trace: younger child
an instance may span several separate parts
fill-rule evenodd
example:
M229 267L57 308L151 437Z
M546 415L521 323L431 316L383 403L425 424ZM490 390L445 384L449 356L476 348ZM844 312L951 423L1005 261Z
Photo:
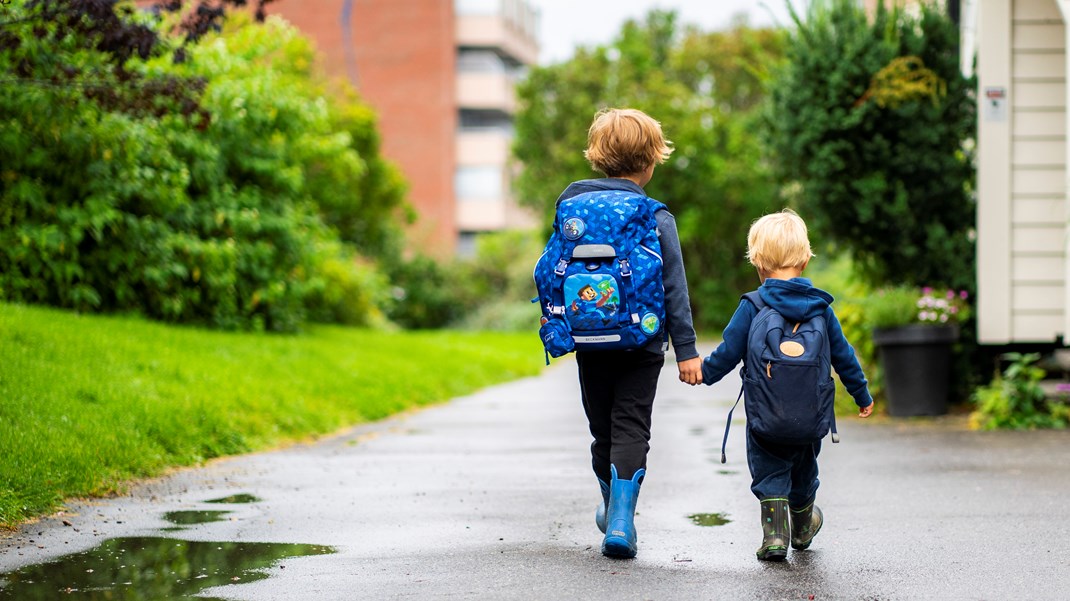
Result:
M866 379L831 307L832 296L812 285L809 279L800 277L812 256L805 223L794 211L786 210L757 219L749 231L747 257L757 271L762 284L757 290L761 303L778 312L786 322L798 324L822 317L826 328L831 364L860 409L859 418L871 415L873 404ZM755 416L748 414L747 439L748 464L752 478L751 490L760 502L764 538L757 554L759 560L783 560L787 554L790 516L790 545L796 549L807 549L822 526L823 514L813 503L819 483L817 459L821 445L820 440L803 445L776 435L760 434L751 426ZM745 296L723 333L723 342L702 362L703 382L710 385L720 380L743 359L745 377L759 380L767 377L767 365L747 365L749 337L752 322L761 309ZM772 401L787 409L795 399L782 395ZM802 347L793 342L785 342L787 354L793 356ZM808 394L803 390L795 389L793 395Z

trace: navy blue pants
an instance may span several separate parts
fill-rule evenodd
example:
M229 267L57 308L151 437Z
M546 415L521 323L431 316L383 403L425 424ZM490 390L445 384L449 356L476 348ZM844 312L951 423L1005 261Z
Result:
M608 483L611 479L610 464L617 466L618 478L629 479L641 468L645 469L650 437L652 407L660 374L665 360L664 355L640 349L632 351L589 351L576 353L583 406L594 439L591 445L592 467L597 477Z
M775 498L787 498L792 508L803 508L814 501L819 484L817 459L821 446L821 442L801 445L782 444L756 435L747 427L747 447L748 463L752 479L751 490L758 499Z

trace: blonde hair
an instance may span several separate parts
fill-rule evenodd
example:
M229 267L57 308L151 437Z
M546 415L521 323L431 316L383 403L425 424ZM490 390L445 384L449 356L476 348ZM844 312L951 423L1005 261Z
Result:
M671 141L665 139L659 122L637 109L627 109L606 108L596 114L588 133L588 145L584 155L593 169L611 177L641 173L652 165L664 163L673 150Z
M808 238L807 226L800 216L791 209L785 209L780 212L763 216L752 224L748 234L748 244L747 257L751 264L760 270L769 272L787 268L802 268L813 255Z

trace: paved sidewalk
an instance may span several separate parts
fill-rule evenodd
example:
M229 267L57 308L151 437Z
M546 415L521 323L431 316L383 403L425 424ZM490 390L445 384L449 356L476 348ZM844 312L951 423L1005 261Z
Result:
M819 502L827 523L809 552L793 552L784 564L766 564L753 557L761 536L756 501L749 493L742 423L733 427L726 466L718 462L725 417L740 385L735 377L710 388L680 385L670 357L656 402L648 476L639 500L639 556L634 560L608 560L599 554L600 535L592 522L599 489L590 471L587 435L572 361L559 361L542 376L495 387L451 403L364 427L320 443L219 461L136 487L129 497L71 506L72 515L52 517L0 539L0 572L91 548L110 537L171 536L185 540L311 543L336 547L337 553L287 560L264 580L210 589L205 595L250 600L443 599L822 599L1070 599L1070 562L1064 549L1070 530L1065 508L1070 497L1070 432L981 433L964 431L952 420L865 423L847 418L840 419L841 444L824 444ZM233 493L251 493L261 501L230 507L229 519L163 534L165 511L220 508L203 502ZM731 522L715 527L694 526L688 515L722 512Z

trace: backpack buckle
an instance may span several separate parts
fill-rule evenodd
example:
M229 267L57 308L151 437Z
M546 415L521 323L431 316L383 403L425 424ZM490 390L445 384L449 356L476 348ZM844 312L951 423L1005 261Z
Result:
M565 274L566 269L568 265L568 261L563 258L561 258L557 264L554 271L555 274L562 276Z
M621 273L622 277L630 277L631 273L630 264L627 259L622 259L618 262L620 263Z

